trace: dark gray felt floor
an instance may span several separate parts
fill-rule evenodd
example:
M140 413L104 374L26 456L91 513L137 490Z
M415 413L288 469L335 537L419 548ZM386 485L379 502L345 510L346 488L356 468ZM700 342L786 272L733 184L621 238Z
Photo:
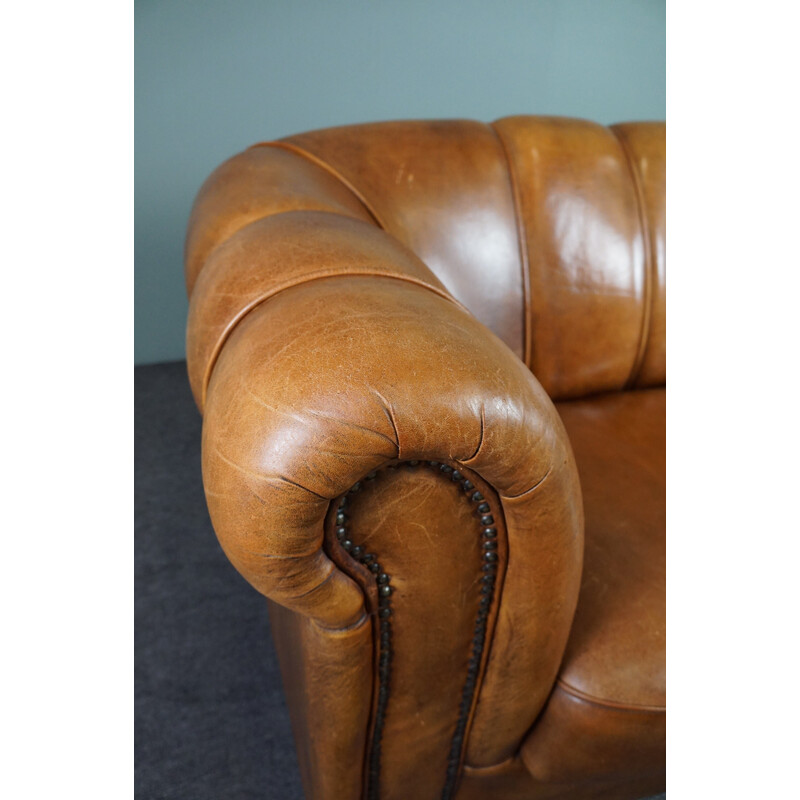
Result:
M265 604L228 563L215 538L205 507L200 470L200 418L191 398L183 362L135 368L135 579L135 795L138 800L303 800L301 782Z
M200 471L200 417L190 394L183 362L135 368L135 432L135 568L136 572L135 629L135 783L137 800L302 800L303 796L288 715L271 638L265 603L229 565L215 538L205 506Z

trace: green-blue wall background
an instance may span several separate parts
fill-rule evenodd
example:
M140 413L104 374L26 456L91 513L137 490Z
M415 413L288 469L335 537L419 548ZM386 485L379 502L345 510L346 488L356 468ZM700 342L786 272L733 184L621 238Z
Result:
M604 123L628 120L665 118L665 1L659 0L316 0L136 0L135 13L135 363L150 363L184 358L184 331L187 309L182 270L183 237L193 197L206 177L220 162L254 142L333 125L403 118L471 118L488 121L509 114L527 113L578 116Z

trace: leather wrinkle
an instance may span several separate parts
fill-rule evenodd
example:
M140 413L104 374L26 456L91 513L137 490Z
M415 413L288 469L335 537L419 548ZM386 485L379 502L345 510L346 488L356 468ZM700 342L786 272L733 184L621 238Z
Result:
M377 436L398 449L399 454L399 443L380 431L373 430L373 429L350 420L338 418L328 414L324 414L317 410L309 409L306 413L311 417L322 419L341 425L363 431L371 435ZM395 434L397 438L396 425L392 416L389 416L395 430Z
M460 460L460 464L467 466L478 458L481 448L483 445L485 433L485 405L483 401L481 401L480 410L480 433L477 447L473 453L469 458Z
M336 575L336 565L331 561L328 566L328 574L320 583L300 594L295 595L295 599L299 599L307 596L323 586Z
M506 500L515 500L529 495L536 491L539 487L543 485L552 472L553 468L551 463L544 476L537 481L528 489L516 495L501 495L501 499Z
M389 401L379 390L374 387L370 387L370 391L379 398L385 414L393 429L395 437L395 441L394 443L397 449L397 457L399 460L401 450L399 433L397 425L396 418L392 405Z
M337 170L325 161L306 150L292 143L280 141L257 143L254 147L274 147L286 150L295 154L320 167L333 177L352 193L370 215L381 230L387 231L387 227L373 206L359 190Z
M285 416L305 426L311 426L311 418L331 422L365 432L383 439L394 446L397 446L397 442L384 434L351 420L339 418L316 409L306 409L303 414L294 413L288 410L269 403L252 391L249 387L245 387L244 391L251 396L263 407L277 414ZM316 494L320 499L329 500L329 499L310 490L312 494Z
M634 188L642 237L645 262L642 325L638 347L629 377L626 382L624 388L628 389L634 386L642 369L647 349L655 291L654 286L655 280L653 274L656 260L652 245L643 188L640 175L626 138L612 126L608 129L614 134L621 147L624 154Z

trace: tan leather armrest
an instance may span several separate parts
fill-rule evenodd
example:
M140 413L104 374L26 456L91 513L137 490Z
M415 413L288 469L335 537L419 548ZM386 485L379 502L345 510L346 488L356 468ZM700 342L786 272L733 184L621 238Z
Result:
M189 331L189 368L203 415L203 475L211 518L224 551L243 576L264 595L328 630L345 630L359 624L366 614L363 590L330 560L323 548L323 523L333 501L366 475L393 460L444 460L466 467L491 486L499 498L507 532L509 557L493 641L470 737L469 763L495 763L517 744L546 700L562 654L575 606L581 569L583 520L578 479L567 437L556 411L536 379L511 350L452 299L421 261L372 224L327 212L291 212L251 223L214 250L201 273L192 296Z

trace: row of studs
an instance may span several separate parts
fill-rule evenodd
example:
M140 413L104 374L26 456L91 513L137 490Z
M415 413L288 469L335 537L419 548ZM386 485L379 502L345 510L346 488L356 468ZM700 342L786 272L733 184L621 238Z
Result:
M485 643L488 620L497 581L498 557L497 529L489 504L471 481L449 465L440 464L439 469L457 483L476 507L481 527L482 577L480 583L481 600L473 634L471 655L468 662L466 679L463 687L458 719L451 744L442 796L442 800L450 800L455 789L469 714L472 707ZM433 466L437 466L437 462L428 462Z
M348 496L359 492L363 485L357 481L339 501L336 516L336 536L342 548L374 574L378 590L378 616L380 629L378 675L378 696L368 769L368 800L378 800L381 751L381 743L388 700L392 658L391 596L393 591L389 575L384 572L375 554L366 552L364 547L353 542L348 531ZM370 472L365 479L371 481L376 477L376 472Z
M469 479L451 466L435 461L422 462L413 459L400 465L412 468L422 464L439 470L461 486L471 502L476 504L482 529L482 559L481 598L472 641L472 651L463 688L457 723L451 745L442 800L451 798L457 777L466 726L474 695L485 642L487 621L494 594L497 568L497 533L489 504ZM392 658L391 621L392 612L390 599L393 591L389 577L382 569L375 554L365 552L365 548L352 542L347 529L347 514L348 496L360 491L362 484L358 481L339 502L336 518L336 535L342 547L355 559L366 566L376 577L379 600L378 616L380 621L379 672L378 698L368 772L368 800L377 800L379 793L381 742L389 694L389 682ZM373 480L377 474L371 471L364 480ZM399 465L390 465L391 470Z

